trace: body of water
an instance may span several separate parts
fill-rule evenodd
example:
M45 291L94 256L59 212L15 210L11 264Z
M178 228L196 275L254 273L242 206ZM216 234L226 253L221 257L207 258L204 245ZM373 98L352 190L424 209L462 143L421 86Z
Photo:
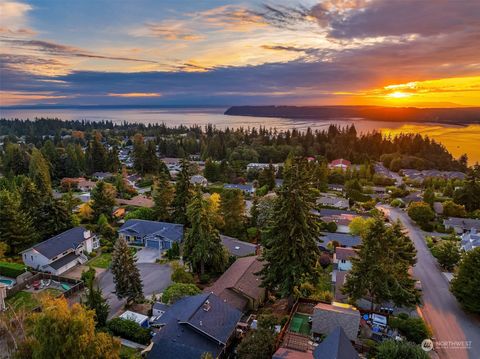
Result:
M333 123L342 126L355 124L358 132L368 132L376 130L386 135L394 135L402 133L417 133L428 136L442 143L456 158L464 153L468 155L470 165L480 161L480 125L473 125L459 126L430 123L422 124L364 120L362 119L309 120L235 116L228 116L224 115L225 108L161 108L159 109L17 109L0 109L0 117L10 119L15 118L28 119L41 118L58 118L64 120L81 120L96 121L107 120L119 123L123 122L148 124L163 123L170 127L182 125L191 126L195 125L204 126L210 123L218 128L258 127L262 126L275 128L279 130L295 129L305 130L309 127L313 129L327 129L329 125Z

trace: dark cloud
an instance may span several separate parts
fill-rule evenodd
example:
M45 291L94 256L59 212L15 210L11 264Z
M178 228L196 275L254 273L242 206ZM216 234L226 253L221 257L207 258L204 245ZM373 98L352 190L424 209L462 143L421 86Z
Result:
M97 54L74 47L41 40L21 40L17 39L1 38L0 41L12 47L24 48L30 48L49 55L72 57L78 57L102 59L112 60L127 61L150 63L156 63L155 61L126 57L109 56Z

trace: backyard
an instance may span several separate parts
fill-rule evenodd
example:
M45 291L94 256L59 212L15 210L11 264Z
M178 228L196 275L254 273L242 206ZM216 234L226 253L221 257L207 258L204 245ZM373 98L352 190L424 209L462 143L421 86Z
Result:
M109 268L111 261L112 257L112 253L102 253L89 261L88 264L89 265L93 267L101 268L105 269Z
M6 303L7 307L11 306L15 311L22 309L27 311L31 311L39 305L39 300L41 296L47 295L55 297L61 294L62 292L61 290L53 288L47 288L42 291L35 293L27 291L21 291L17 293L11 297L6 299Z

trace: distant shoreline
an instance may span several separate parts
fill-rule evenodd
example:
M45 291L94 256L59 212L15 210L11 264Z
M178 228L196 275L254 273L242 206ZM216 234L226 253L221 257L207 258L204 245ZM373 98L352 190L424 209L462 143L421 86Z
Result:
M225 115L235 116L285 118L292 119L341 121L346 119L350 120L357 118L361 120L399 122L426 123L447 124L464 126L472 124L480 124L480 107L440 108L424 108L406 107L402 108L373 106L233 106L225 111Z

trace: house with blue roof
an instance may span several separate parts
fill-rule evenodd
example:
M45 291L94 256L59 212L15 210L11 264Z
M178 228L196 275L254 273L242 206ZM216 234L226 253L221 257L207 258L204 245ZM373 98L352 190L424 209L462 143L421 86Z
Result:
M249 195L253 195L255 192L255 187L251 184L224 184L224 188L227 189L236 189L241 190L244 194Z
M83 227L75 227L57 235L26 250L21 252L23 261L25 265L38 271L47 272L55 275L59 275L78 264L84 264L88 259L85 254L91 252L99 247L99 241L98 237Z
M241 312L224 301L213 293L204 293L193 296L183 298L171 305L152 325L160 328L159 332L153 337L151 349L147 355L147 359L181 358L186 359L199 359L203 353L209 352L215 358L225 354L234 336L236 327L242 316Z
M125 222L118 231L120 238L124 238L127 242L132 244L143 245L146 247L158 249L171 249L174 242L180 243L183 240L184 225L171 223L136 219L130 219Z

